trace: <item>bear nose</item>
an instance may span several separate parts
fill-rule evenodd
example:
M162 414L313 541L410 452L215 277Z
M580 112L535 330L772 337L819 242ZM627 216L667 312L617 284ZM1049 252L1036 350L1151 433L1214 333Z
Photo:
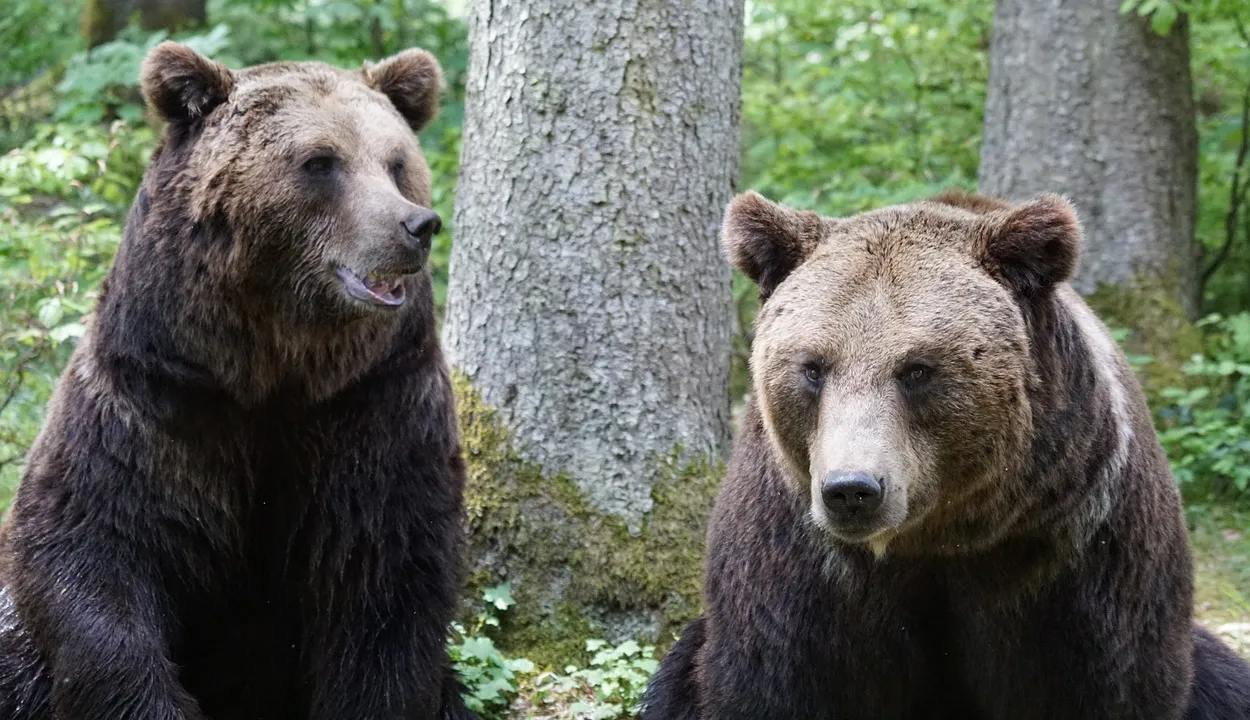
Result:
M415 240L417 246L421 249L428 248L432 240L432 236L441 230L441 217L433 211L428 209L421 209L410 214L401 224L411 240Z
M822 482L821 492L823 504L836 519L849 519L859 515L869 515L881 505L883 498L883 484L867 473L860 471L835 471L829 473Z

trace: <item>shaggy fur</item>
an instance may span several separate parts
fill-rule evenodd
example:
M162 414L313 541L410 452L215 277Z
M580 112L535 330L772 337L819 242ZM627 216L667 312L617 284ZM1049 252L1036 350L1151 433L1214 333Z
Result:
M643 704L645 720L1038 720L1058 718L1234 720L1247 716L1250 668L1209 634L1192 626L1192 570L1179 499L1137 381L1103 326L1065 282L1075 267L1082 236L1070 204L1052 195L1014 206L992 198L954 195L838 220L803 214L746 194L729 207L724 234L730 255L749 276L774 283L758 316L752 363L755 388L709 528L704 616L688 626L652 681ZM850 519L830 515L822 501L822 481L851 470L880 480L881 507Z
M0 716L6 720L301 720L469 718L445 650L445 633L456 606L464 476L448 373L436 336L430 275L424 267L432 224L415 233L412 218L430 218L429 174L412 132L434 115L438 66L428 54L411 51L368 71L350 72L315 63L277 64L232 71L169 42L154 49L143 67L143 90L168 127L128 217L125 235L89 329L65 370L29 459L0 550ZM347 293L346 273L394 277L397 305L375 306Z

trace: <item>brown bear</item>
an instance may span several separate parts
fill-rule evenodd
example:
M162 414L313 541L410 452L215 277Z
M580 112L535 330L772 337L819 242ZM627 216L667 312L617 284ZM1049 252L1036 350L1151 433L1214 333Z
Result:
M952 194L841 219L780 207L755 194L740 195L727 210L723 237L733 263L758 284L762 299L751 361L754 389L709 529L704 616L690 624L663 661L644 698L645 720L973 720L1250 718L1250 668L1207 632L1193 629L1191 563L1179 498L1137 381L1103 325L1067 283L1077 262L1082 233L1070 203L1050 194L1016 206L989 197Z
M141 90L166 127L127 220L124 236L92 320L63 375L27 462L0 553L0 718L7 720L372 720L470 718L446 652L446 632L457 604L464 476L448 372L436 334L428 254L441 220L430 208L430 174L414 136L436 113L442 73L434 57L416 48L353 72L314 62L269 64L234 71L177 44L163 43L144 60Z

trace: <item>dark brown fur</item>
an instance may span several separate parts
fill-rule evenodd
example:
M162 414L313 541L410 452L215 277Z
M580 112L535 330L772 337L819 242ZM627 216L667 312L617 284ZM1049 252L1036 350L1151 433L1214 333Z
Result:
M1247 718L1250 671L1226 647L1191 625L1192 575L1179 498L1140 390L1122 355L1084 303L1065 283L1077 260L1081 231L1069 204L1053 195L1015 206L990 198L957 194L844 219L809 218L802 227L824 227L820 239L792 235L794 213L750 194L733 202L726 217L726 244L744 272L776 282L759 314L752 363L755 387L709 529L705 593L708 608L666 657L646 696L645 720L787 718L814 720L1040 720L1044 718L1205 719ZM851 527L821 508L822 477L850 468L882 478L885 500L869 524ZM781 257L781 270L741 261ZM800 261L771 247L805 249Z
M435 333L427 244L400 223L429 205L429 174L411 131L429 121L437 101L438 63L416 50L356 74L316 63L278 64L233 71L174 44L162 44L144 64L143 89L168 126L127 221L125 236L90 326L63 376L28 460L0 555L0 718L7 720L251 720L468 718L445 651L445 633L457 602L463 475L448 373ZM336 268L401 276L406 299L400 307L376 308L348 296Z

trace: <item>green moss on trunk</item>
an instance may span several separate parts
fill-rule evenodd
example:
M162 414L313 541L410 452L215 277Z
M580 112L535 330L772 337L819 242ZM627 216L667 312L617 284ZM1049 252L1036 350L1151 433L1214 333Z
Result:
M468 468L466 501L470 531L468 598L479 598L484 587L509 581L517 603L505 619L498 640L500 647L556 668L585 656L584 640L599 636L615 641L630 636L656 641L662 650L683 625L700 611L704 539L707 520L724 465L718 461L680 462L681 450L675 447L670 457L655 460L654 506L636 537L630 534L622 520L595 510L574 482L566 476L547 476L514 448L511 433L462 373L454 377L463 447Z
M1139 276L1134 283L1119 285L1103 284L1085 300L1109 327L1128 329L1130 335L1121 343L1128 354L1150 357L1150 362L1139 369L1139 376L1149 397L1161 389L1170 386L1182 386L1186 383L1181 367L1193 354L1202 350L1202 334L1186 315L1174 282L1165 277L1151 274Z

